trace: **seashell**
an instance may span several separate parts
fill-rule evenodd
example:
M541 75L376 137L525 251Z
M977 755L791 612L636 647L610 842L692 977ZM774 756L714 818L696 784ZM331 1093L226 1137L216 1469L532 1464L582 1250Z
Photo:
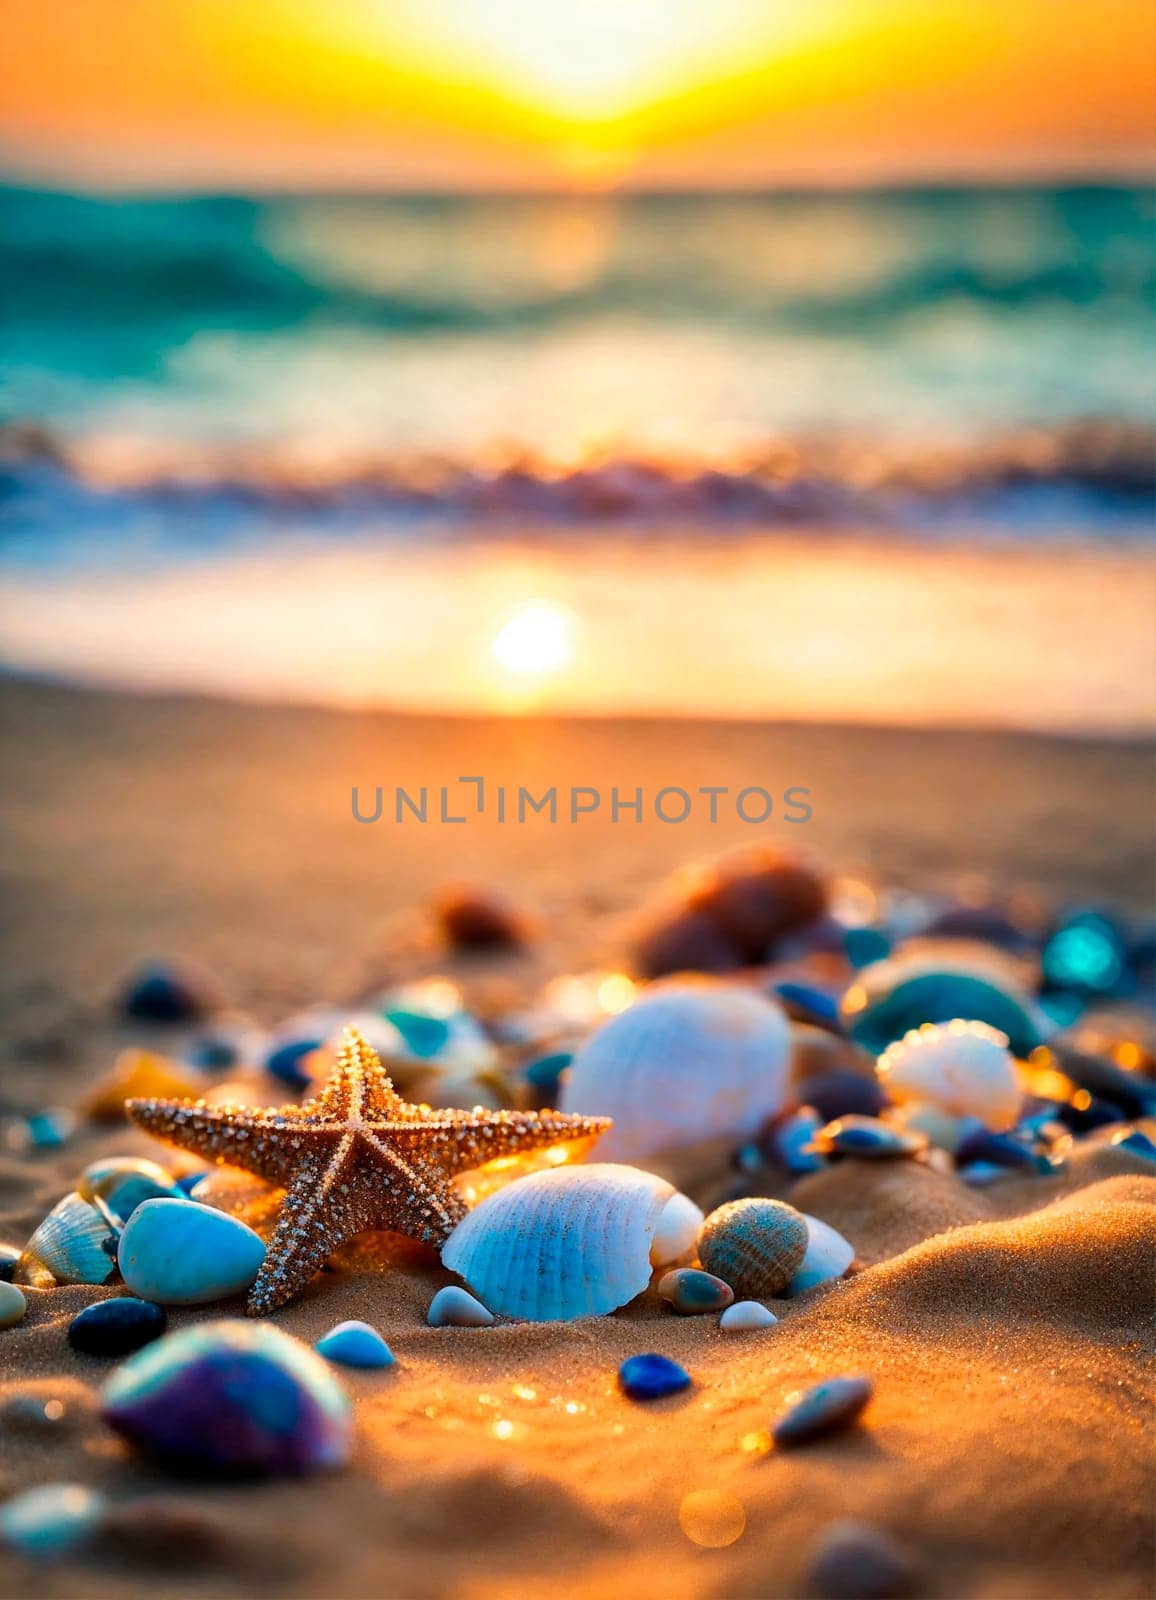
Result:
M15 1282L40 1288L61 1284L104 1284L112 1278L116 1264L117 1232L105 1216L73 1191L61 1200L35 1230L19 1260L14 1277Z
M562 1086L560 1109L610 1115L615 1125L602 1136L599 1152L609 1159L631 1160L662 1150L686 1146L716 1136L748 1137L784 1104L790 1041L785 1015L772 1000L737 986L700 981L665 984L606 1022L580 1049Z
M926 1023L941 1023L959 1019L981 1021L1005 1034L1015 1056L1025 1058L1042 1043L1050 1027L1042 1011L1012 983L996 981L995 976L926 957L901 956L864 969L843 997L842 1015L853 1037L873 1053L882 1053L890 1044Z
M7 1329L17 1325L23 1318L27 1309L27 1301L20 1288L12 1283L0 1280L0 1329Z
M119 1053L111 1073L95 1085L82 1106L86 1114L95 1120L115 1120L124 1116L124 1101L133 1097L156 1098L196 1098L203 1092L204 1083L199 1074L161 1055L149 1051L129 1049Z
M327 1359L338 1364L361 1369L382 1369L395 1364L395 1357L378 1331L364 1321L350 1320L338 1323L316 1342L315 1350Z
M983 1022L956 1019L942 1025L925 1024L889 1046L878 1059L877 1070L881 1082L893 1100L927 1102L954 1116L975 1116L988 1127L1001 1130L1015 1124L1023 1097L1005 1035Z
M810 1558L807 1592L820 1600L893 1600L913 1594L924 1587L919 1566L911 1554L892 1537L879 1528L847 1520L830 1524L820 1536Z
M54 1559L65 1555L77 1547L96 1530L105 1507L105 1498L82 1484L57 1484L41 1485L8 1499L0 1508L0 1537L8 1546L33 1559Z
M157 1163L137 1157L120 1157L94 1162L85 1168L77 1182L77 1191L83 1199L100 1209L105 1208L122 1225L138 1206L148 1199L181 1197L182 1192L177 1180Z
M772 1425L771 1433L775 1444L781 1447L804 1443L822 1435L848 1427L857 1420L872 1396L875 1385L868 1376L831 1378L810 1388Z
M803 1213L808 1235L806 1253L786 1289L785 1294L792 1297L804 1293L820 1284L842 1278L852 1265L855 1255L854 1246L835 1229L820 1219Z
M914 1101L888 1110L885 1120L891 1127L922 1138L937 1150L953 1153L966 1138L984 1127L983 1123L975 1116L956 1116L937 1106Z
M744 965L744 955L707 910L674 908L661 910L650 917L637 934L633 946L633 966L642 978L651 979L692 972L720 976L737 971Z
M432 1327L456 1326L467 1327L491 1326L495 1321L493 1314L474 1296L459 1286L452 1285L441 1288L435 1295L427 1312L427 1324Z
M1139 1158L1151 1162L1156 1160L1156 1144L1142 1130L1125 1128L1111 1138L1110 1143L1113 1148L1119 1149Z
M825 1122L811 1106L803 1106L797 1111L775 1122L760 1142L771 1158L792 1176L801 1176L822 1170L826 1163L823 1157L811 1149L814 1137Z
M646 1401L664 1398L688 1388L692 1381L689 1374L675 1362L660 1354L648 1353L630 1357L621 1364L618 1374L619 1384L624 1394L635 1400Z
M666 1273L657 1284L657 1295L681 1315L693 1315L723 1310L734 1301L734 1292L727 1283L707 1272L691 1268L679 1268Z
M73 1348L85 1354L98 1357L115 1358L129 1354L160 1337L166 1331L167 1317L161 1305L125 1296L97 1302L85 1308L74 1317L68 1328L68 1341Z
M273 1325L231 1320L201 1323L170 1334L130 1357L110 1378L103 1391L103 1417L113 1429L146 1454L171 1467L208 1474L301 1475L345 1464L350 1452L353 1433L350 1402L321 1356Z
M648 1286L653 1266L676 1258L692 1245L702 1212L663 1179L630 1167L597 1163L548 1169L516 1180L491 1194L460 1222L441 1251L444 1265L459 1274L493 1313L535 1321L554 1321L606 1314L627 1303Z
M718 1276L743 1298L764 1298L776 1295L787 1286L804 1261L808 1242L807 1224L801 1213L782 1202L761 1198L735 1199L712 1212L703 1223L698 1242L699 1257L704 1269Z
M841 1019L838 997L829 992L797 981L776 981L771 987L772 996L782 1005L791 1023L839 1037L845 1036L845 1029Z
M757 1301L743 1300L730 1305L723 1312L718 1323L720 1330L728 1332L739 1332L755 1330L775 1325L779 1320L769 1309Z
M901 1129L875 1118L848 1116L827 1124L815 1137L812 1148L824 1154L863 1159L890 1159L915 1155L927 1147L927 1138L921 1134Z
M167 1305L201 1304L235 1295L251 1286L264 1260L266 1245L256 1232L238 1219L188 1199L155 1199L144 1202L127 1222L118 1247L118 1262L126 1285L139 1297Z

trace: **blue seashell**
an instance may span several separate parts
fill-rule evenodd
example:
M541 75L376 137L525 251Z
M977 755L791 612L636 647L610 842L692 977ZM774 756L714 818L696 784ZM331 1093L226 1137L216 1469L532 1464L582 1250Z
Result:
M771 993L777 998L792 1021L804 1023L844 1036L845 1029L841 1020L838 998L823 990L797 982L781 981L771 985Z
M692 1381L690 1375L679 1365L665 1356L650 1353L633 1356L624 1361L619 1368L618 1377L621 1389L630 1399L646 1401L664 1398L688 1388Z
M163 1307L154 1303L127 1296L97 1302L83 1309L69 1324L68 1341L73 1348L87 1355L115 1358L129 1354L163 1335L167 1324L167 1317Z
M156 1199L146 1201L134 1211L122 1233L116 1258L126 1285L140 1298L175 1305L199 1304L226 1298L247 1289L256 1277L265 1256L265 1241L242 1221L210 1207L187 1199Z
M1006 1035L1013 1054L1024 1059L1043 1042L1043 1018L1026 998L986 976L960 969L953 969L900 958L865 969L843 997L842 1013L854 1040L877 1055L906 1034L926 1023L946 1023L954 1020L981 1021Z
M208 1474L301 1475L345 1464L351 1450L353 1429L350 1402L323 1359L273 1325L227 1320L199 1324L168 1335L127 1360L104 1386L103 1419L132 1444L169 1467Z
M822 1170L826 1164L825 1158L810 1148L815 1136L828 1119L820 1116L811 1106L804 1106L775 1125L765 1140L772 1158L793 1176L801 1176Z
M119 1008L124 1015L133 1020L168 1024L197 1021L210 1009L206 996L192 978L172 967L157 964L141 969L129 982L120 999Z
M79 1545L94 1532L104 1512L105 1499L88 1487L78 1484L48 1484L18 1494L0 1506L0 1539L24 1555L36 1559L50 1559L63 1556Z
M273 1049L265 1059L265 1071L294 1090L301 1090L311 1086L313 1080L303 1067L304 1060L325 1043L324 1038L310 1036L291 1040Z
M858 1116L847 1116L832 1122L820 1129L813 1142L814 1149L824 1154L855 1158L887 1159L914 1155L925 1148L928 1142L925 1136L895 1127L878 1119Z
M365 1369L381 1369L395 1364L395 1358L381 1335L367 1322L356 1320L339 1322L316 1342L315 1349L330 1361L346 1366Z
M830 1378L808 1389L772 1426L771 1433L776 1446L790 1446L807 1442L824 1434L848 1427L856 1421L872 1397L874 1386L872 1380L865 1376Z

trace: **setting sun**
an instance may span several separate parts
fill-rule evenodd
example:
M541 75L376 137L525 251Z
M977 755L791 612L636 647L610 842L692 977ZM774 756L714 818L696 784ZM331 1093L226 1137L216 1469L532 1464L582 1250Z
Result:
M492 652L499 664L508 672L522 676L545 676L566 666L574 658L573 617L564 609L545 602L534 602L519 609L503 626L493 641Z

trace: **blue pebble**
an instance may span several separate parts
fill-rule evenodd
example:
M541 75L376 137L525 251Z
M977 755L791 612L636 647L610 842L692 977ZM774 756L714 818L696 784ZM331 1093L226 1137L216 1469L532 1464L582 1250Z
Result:
M1138 1129L1134 1129L1123 1137L1114 1141L1114 1146L1127 1151L1132 1154L1151 1161L1156 1161L1156 1144Z
M175 1182L184 1195L189 1196L198 1183L207 1175L207 1169L203 1169L185 1175L176 1179Z
M557 1101L561 1076L570 1066L573 1060L573 1053L564 1051L550 1054L532 1062L525 1070L526 1081L534 1093L535 1102L541 1107L553 1107Z
M893 948L891 939L881 930L869 927L847 928L843 938L844 953L848 962L854 969L859 970L889 956Z
M381 1335L367 1323L358 1319L339 1322L316 1342L315 1349L330 1361L346 1366L367 1369L379 1369L394 1365L395 1358Z
M166 1331L167 1317L163 1307L154 1303L126 1296L97 1302L83 1309L69 1324L68 1339L71 1346L82 1353L97 1357L114 1358L129 1354L158 1338Z
M265 1070L272 1076L296 1091L311 1087L312 1080L303 1067L304 1059L324 1043L322 1038L307 1037L294 1039L275 1048L265 1059Z
M29 1147L37 1149L50 1149L62 1147L69 1139L75 1128L75 1117L67 1111L45 1111L34 1114L26 1119L24 1127Z
M778 999L792 1020L809 1024L840 1035L846 1031L840 1018L838 997L812 986L790 981L780 981L772 985L771 994Z
M1125 972L1126 950L1123 935L1112 920L1093 910L1082 910L1070 916L1047 940L1041 955L1041 967L1047 987L1087 994L1109 994L1115 990Z
M124 1015L134 1020L158 1023L180 1023L198 1020L208 1009L205 997L196 990L190 980L174 969L160 965L152 965L138 972L126 987L120 1001L120 1008Z
M118 1247L118 1264L127 1287L138 1297L165 1305L201 1304L235 1295L251 1286L264 1260L266 1245L257 1233L238 1219L191 1200L171 1198L147 1200L135 1210L125 1226Z
M691 1377L682 1367L661 1354L650 1353L630 1357L620 1365L618 1376L620 1387L629 1398L642 1401L660 1399L682 1391L691 1385Z
M444 1049L450 1038L452 1028L445 1018L403 1008L391 1008L384 1013L386 1018L400 1033L408 1050L419 1059L433 1059Z

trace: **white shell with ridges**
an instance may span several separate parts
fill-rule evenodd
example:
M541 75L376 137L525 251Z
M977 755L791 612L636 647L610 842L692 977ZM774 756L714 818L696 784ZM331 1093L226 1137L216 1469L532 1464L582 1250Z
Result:
M703 1215L665 1180L631 1167L597 1163L556 1168L518 1179L490 1195L457 1226L442 1250L443 1264L461 1276L488 1309L500 1315L534 1321L558 1321L608 1313L629 1302L649 1285L652 1271L652 1250L657 1235L663 1241L657 1253L675 1260L692 1243ZM668 1208L676 1226L663 1225Z
M841 1278L852 1264L855 1254L854 1246L835 1229L820 1219L803 1213L808 1231L808 1244L802 1263L796 1271L785 1292L788 1297L800 1294L822 1283Z
M579 1051L562 1084L560 1110L612 1116L615 1125L600 1138L599 1155L613 1160L633 1160L719 1136L742 1137L752 1133L784 1104L790 1052L790 1028L777 1002L742 986L707 982L674 982L657 987L602 1026Z
M990 1129L1004 1129L1013 1125L1018 1117L1022 1096L1006 1035L981 1021L954 1020L944 1024L926 1024L891 1044L878 1059L877 1069L880 1082L895 1101L931 1104L955 1116L975 1115Z

